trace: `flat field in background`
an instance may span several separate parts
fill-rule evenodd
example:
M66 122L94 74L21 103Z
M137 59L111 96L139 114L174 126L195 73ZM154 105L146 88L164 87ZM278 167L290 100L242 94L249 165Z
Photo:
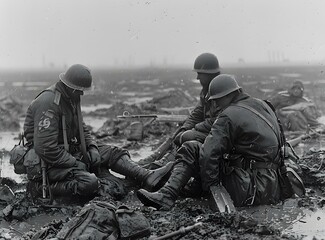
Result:
M111 103L117 101L127 100L131 96L136 97L148 98L163 94L174 89L180 89L194 96L198 96L200 89L199 81L195 80L197 73L185 68L141 68L137 69L92 69L95 87L93 91L86 93L82 100L83 104L88 104ZM269 97L277 91L284 90L295 80L300 80L304 82L306 96L314 100L323 113L325 113L325 81L324 66L301 65L301 66L286 65L280 66L247 66L243 65L239 67L226 67L222 69L222 73L227 73L235 75L239 83L244 89L247 92L253 96L265 99ZM6 71L0 72L0 98L10 95L22 100L26 107L31 101L41 90L54 83L58 80L58 74L64 70L28 70Z

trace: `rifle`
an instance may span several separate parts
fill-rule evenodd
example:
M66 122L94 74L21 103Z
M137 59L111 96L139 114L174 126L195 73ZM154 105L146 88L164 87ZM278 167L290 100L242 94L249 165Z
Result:
M159 237L149 237L149 240L160 240L167 239L180 235L184 235L188 233L194 229L201 227L204 224L201 222L199 222L187 227L182 227L178 230L167 234Z
M122 115L118 115L117 118L128 119L134 119L151 118L159 122L172 122L183 123L186 119L189 116L187 115L172 115L164 114L166 115L148 114L141 114L135 115L131 114L127 111L124 111Z
M181 128L178 128L172 136L167 138L152 154L145 158L140 160L138 163L138 164L143 166L145 168L150 168L151 163L160 159L167 153L167 151L171 149L175 138L181 130Z
M44 204L49 204L51 205L53 201L52 193L50 188L48 179L46 173L47 166L46 165L45 161L41 159L41 163L42 177L42 198L40 199L43 205Z

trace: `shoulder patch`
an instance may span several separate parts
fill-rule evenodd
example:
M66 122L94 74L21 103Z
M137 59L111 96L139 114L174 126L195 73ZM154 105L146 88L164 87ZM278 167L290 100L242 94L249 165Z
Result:
M55 91L55 95L54 102L56 105L59 105L61 96L61 93L59 91Z

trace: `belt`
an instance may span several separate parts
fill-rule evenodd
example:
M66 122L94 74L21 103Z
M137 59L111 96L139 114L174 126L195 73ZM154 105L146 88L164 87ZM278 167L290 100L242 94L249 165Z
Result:
M277 170L279 167L279 165L275 163L271 162L262 162L254 160L236 159L237 160L232 160L228 161L229 165L230 166L237 167L245 169L270 169Z

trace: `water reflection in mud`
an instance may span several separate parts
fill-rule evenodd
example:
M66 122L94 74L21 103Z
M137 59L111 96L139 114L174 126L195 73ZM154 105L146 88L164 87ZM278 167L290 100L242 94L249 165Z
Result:
M309 210L304 210L304 216L297 221L284 231L292 234L298 236L304 236L303 240L316 239L314 238L320 239L324 239L325 233L325 210L321 209L318 209L313 211Z

